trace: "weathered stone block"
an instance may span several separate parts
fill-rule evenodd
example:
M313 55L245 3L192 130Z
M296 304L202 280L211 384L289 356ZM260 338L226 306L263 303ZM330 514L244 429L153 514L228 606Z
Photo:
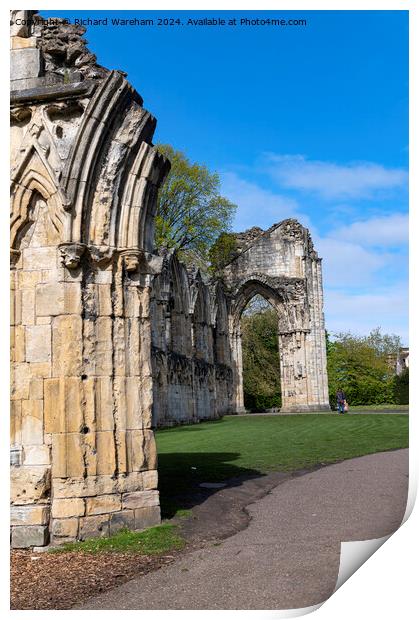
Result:
M16 313L17 295L21 300L21 291L15 291L14 287L14 283L13 274L11 274L11 283L9 299L10 305L10 312L9 310L10 318L10 326L14 326L21 323L21 317L16 317ZM19 306L21 307L21 302L19 302Z
M126 339L127 341L125 346L128 354L126 358L127 364L127 374L130 375L129 379L134 377L138 380L143 370L142 357L142 345L140 333L142 326L138 319L127 319L127 332ZM146 394L146 390L142 390L144 397ZM141 405L138 412L141 416ZM140 427L137 424L136 428ZM137 385L137 392L138 390L138 383Z
M57 251L56 247L53 246L49 247L29 247L24 249L22 253L23 257L23 268L25 269L32 270L55 269L57 260ZM36 307L34 303L32 307Z
M21 290L21 321L23 325L34 325L35 321L35 292L33 289Z
M31 377L30 372L29 364L23 363L25 364L14 364L11 375L12 382L11 387L11 400L20 400L25 399L29 397L29 382Z
M50 468L46 466L21 466L19 467L11 467L10 475L11 481L11 503L19 505L30 504L34 503L49 496L51 478L50 473Z
M97 406L96 404L98 396L97 395L97 378L93 377L87 377L82 380L81 390L83 402L84 415L84 419L85 425L89 428L95 428L96 422L96 412Z
M41 75L42 68L41 51L35 47L29 47L31 48L12 49L10 52L10 76L13 81L24 79L37 77Z
M114 431L113 394L112 377L99 377L96 381L95 389L96 419L96 427L98 431Z
M35 362L26 365L30 368L30 373L33 378L46 378L51 376L51 364L48 360L48 362Z
M42 270L33 270L29 271L25 270L19 270L16 272L17 276L18 289L35 289L36 285L42 282Z
M135 530L141 530L161 524L160 505L155 506L146 506L142 508L135 509L134 513L135 515Z
M12 548L26 548L34 546L44 546L48 544L49 536L48 526L40 525L35 525L33 526L20 526L12 528L12 540L11 544Z
M130 530L135 530L134 510L124 510L122 511L113 513L110 517L110 536L123 528L126 528Z
M125 327L125 319L121 317L116 316L113 322L114 327L113 334L113 346L114 368L114 373L116 377L124 378L126 373L126 350Z
M99 269L95 275L95 281L97 284L101 284L105 285L107 284L111 284L113 279L113 276L111 268L110 268L102 270L103 269Z
M85 501L81 498L57 499L55 497L52 504L52 517L55 519L67 519L65 518L84 516L85 512Z
M115 434L115 439L117 447L118 471L122 473L129 473L128 461L127 440L127 436L126 431L120 431ZM133 473L138 473L137 471Z
M65 420L65 424L67 432L79 432L83 425L82 397L81 392L81 379L78 377L67 377L62 379L61 383L60 402Z
M61 381L57 378L45 379L43 383L44 387L44 403L45 425L45 432L50 433L61 433L65 432L65 413L61 405L60 392L60 385Z
M138 471L143 470L156 469L157 461L156 445L153 432L148 430L140 431L133 430L126 433L127 437L128 461L130 471Z
M111 286L107 284L99 284L97 288L98 288L98 294L99 316L111 316L113 313L111 291Z
M54 499L60 498L83 497L91 497L119 492L117 488L117 480L109 475L105 475L101 476L89 476L86 478L69 478L64 480L60 479L53 479L53 493Z
M21 424L21 416L22 418L21 409L21 401L11 401L10 406L11 406L10 431L10 440L12 445L20 445L22 441Z
M109 431L100 431L96 433L97 465L97 475L112 474L115 472L115 446L113 432Z
M41 378L34 378L30 380L29 387L29 399L32 400L42 400L43 398L43 379Z
M66 519L53 519L52 524L52 533L53 537L67 538L76 539L77 537L79 526L79 518L68 518Z
M40 317L45 316L56 316L64 313L64 283L56 282L51 282L49 283L39 284L36 288L36 294L35 298L36 308L36 315Z
M140 304L138 290L135 286L131 288L126 288L124 292L125 314L127 317L136 318L138 319L140 315Z
M54 377L66 376L77 377L82 375L82 321L81 317L74 315L55 316L52 324L53 346L53 353L52 357L53 361L52 368L52 372Z
M143 428L142 409L142 401L143 391L139 376L126 377L126 426L127 430L137 430Z
M25 362L25 326L20 325L15 327L11 329L11 334L14 339L14 357L13 361L18 362Z
M79 529L79 536L78 536L80 540L85 540L89 538L105 537L109 536L109 515L102 515L98 516L89 516L80 518Z
M146 471L142 472L143 480L143 489L146 490L157 489L158 485L158 471L156 470L148 470L150 471Z
M75 433L66 433L67 453L67 476L72 477L83 477L85 470L83 443L83 434Z
M122 499L122 505L123 509L134 509L147 507L152 506L157 506L159 503L159 494L157 490L149 490L147 491L141 491L123 494Z
M52 320L50 316L44 316L38 317L37 315L36 320L36 325L50 325Z
M117 488L120 493L124 493L136 491L143 490L143 472L131 472L127 474L119 476L117 482Z
M46 379L44 385L45 411L45 430L47 433L68 432L79 432L83 425L83 421L81 385L81 379L77 377L64 377L62 378Z
M51 327L48 325L35 325L26 327L26 362L48 362L51 358Z
M63 432L62 434L52 434L52 478L67 478L67 447L66 436Z
M121 498L119 494L118 495L104 495L86 499L86 514L89 515L106 514L111 512L115 512L121 510Z
M22 400L22 442L26 445L43 445L43 401L39 400Z
M112 350L112 319L109 317L99 317L95 322L96 330L95 363L96 374L100 376L110 376L113 374L112 367L112 359L113 355Z
M15 50L15 49L32 48L36 48L36 37L30 37L24 36L27 34L27 30L21 36L16 35L10 37L10 49ZM27 26L17 26L21 29L23 28L27 28Z
M49 282L40 284L36 287L36 316L56 316L64 314L79 314L81 311L81 300L80 283Z
M50 447L46 445L36 445L34 446L25 446L23 450L23 465L50 465L51 454Z
M29 505L23 506L19 506L11 506L10 513L10 523L12 526L35 525L43 525L48 524L50 513L50 505Z

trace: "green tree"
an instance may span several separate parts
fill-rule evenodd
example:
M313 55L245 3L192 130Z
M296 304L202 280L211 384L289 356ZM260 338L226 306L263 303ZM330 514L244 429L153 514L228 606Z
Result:
M226 198L220 195L220 179L217 173L211 173L205 165L190 162L184 153L175 150L172 146L160 144L157 149L171 161L171 170L165 182L159 191L156 218L155 242L158 248L176 248L181 258L187 262L193 261L201 266L208 262L208 256L209 250L221 233L227 232L231 227L233 217L237 207Z
M215 274L221 270L226 265L230 262L235 255L237 248L237 243L234 234L223 232L218 238L209 250L208 256L210 263L210 272Z
M344 390L349 403L355 405L394 403L394 371L391 361L400 349L400 338L394 335L382 334L378 327L367 336L361 337L348 333L335 334L333 340L327 338L327 354L330 402L333 407L336 400L336 391L340 387Z
M262 310L257 310L248 314L244 313L241 322L242 339L244 403L246 408L252 411L262 411L272 407L281 407L281 388L278 343L278 318L275 310L261 306Z
M395 375L393 382L393 388L394 402L397 404L409 404L409 368L405 368L400 375Z

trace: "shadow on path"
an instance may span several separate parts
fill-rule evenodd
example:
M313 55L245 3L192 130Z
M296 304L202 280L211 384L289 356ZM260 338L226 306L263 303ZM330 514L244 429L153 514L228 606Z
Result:
M190 509L200 504L222 488L240 486L244 481L259 478L265 478L264 474L257 470L238 466L233 463L241 456L236 452L210 452L200 453L194 452L192 453L161 453L158 457L159 484L162 518L168 519L173 517L178 509ZM204 488L199 485L203 483L220 483L220 485L213 488Z

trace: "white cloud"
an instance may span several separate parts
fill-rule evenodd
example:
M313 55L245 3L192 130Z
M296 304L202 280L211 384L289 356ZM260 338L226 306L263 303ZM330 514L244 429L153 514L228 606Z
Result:
M347 226L338 228L328 235L339 239L350 240L354 240L358 243L369 246L381 246L394 247L408 242L409 228L409 219L407 214L399 213L395 213L384 216L371 218L367 220L354 222Z
M333 333L350 331L358 335L368 335L375 327L381 327L384 333L394 333L400 336L404 344L408 344L409 339L408 328L408 288L407 283L397 283L399 284L383 288L370 293L356 294L342 290L338 291L325 288L325 313L326 327L329 332Z
M284 187L307 192L313 192L327 199L349 199L370 198L381 195L382 191L398 189L406 186L408 176L406 170L395 168L386 168L379 164L371 162L357 162L341 165L331 162L308 160L303 155L287 155L267 154L263 160L269 175Z
M342 238L332 237L323 237L314 236L314 243L319 256L323 258L323 275L325 286L347 288L364 286L374 284L375 274L393 260L392 255L367 249L356 243L348 241Z
M235 230L244 230L253 226L259 226L263 228L267 228L273 224L290 217L298 217L304 223L308 224L308 218L298 213L298 203L293 199L270 191L262 188L255 183L250 182L242 178L234 172L225 172L220 174L222 185L221 194L239 206L238 208L234 224Z
M376 216L363 220L347 214L348 225L334 228L326 234L316 229L308 216L301 212L303 203L282 194L266 189L255 183L247 180L235 172L225 172L221 174L222 186L221 193L239 206L234 226L235 230L244 230L253 226L267 228L274 223L293 216L310 229L316 250L323 259L323 272L326 325L330 332L349 331L358 334L366 334L379 325L384 332L399 334L408 343L407 323L408 311L405 257L394 250L408 242L408 215L399 212ZM330 198L339 192L346 192L349 197L384 186L404 182L404 171L388 171L371 163L363 167L364 173L370 165L380 170L383 175L368 179L361 174L361 166L343 167L319 163L320 175L317 186L319 192L329 192ZM326 176L335 174L337 168L340 172L332 179ZM301 157L302 169L307 162ZM323 187L327 180L329 189ZM368 293L360 293L363 288Z

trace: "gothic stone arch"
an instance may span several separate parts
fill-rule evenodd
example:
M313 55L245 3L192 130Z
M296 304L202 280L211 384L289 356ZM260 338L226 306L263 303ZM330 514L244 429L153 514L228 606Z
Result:
M85 45L82 29L64 22L58 25L36 24L11 36L11 256L12 316L11 471L11 504L12 546L21 547L106 535L124 526L140 529L160 522L156 453L152 421L153 381L151 367L150 281L161 266L161 258L152 254L156 193L170 166L151 143L156 120L142 107L142 100L120 72L99 67Z
M237 235L238 247L237 255L222 271L221 277L230 302L229 325L234 377L232 409L240 412L243 408L243 391L240 319L245 306L254 295L259 294L266 298L277 311L278 323L282 396L282 412L293 412L329 410L322 286L321 261L314 249L309 232L295 220L290 219L275 225L265 232L259 229L252 229L246 233Z

